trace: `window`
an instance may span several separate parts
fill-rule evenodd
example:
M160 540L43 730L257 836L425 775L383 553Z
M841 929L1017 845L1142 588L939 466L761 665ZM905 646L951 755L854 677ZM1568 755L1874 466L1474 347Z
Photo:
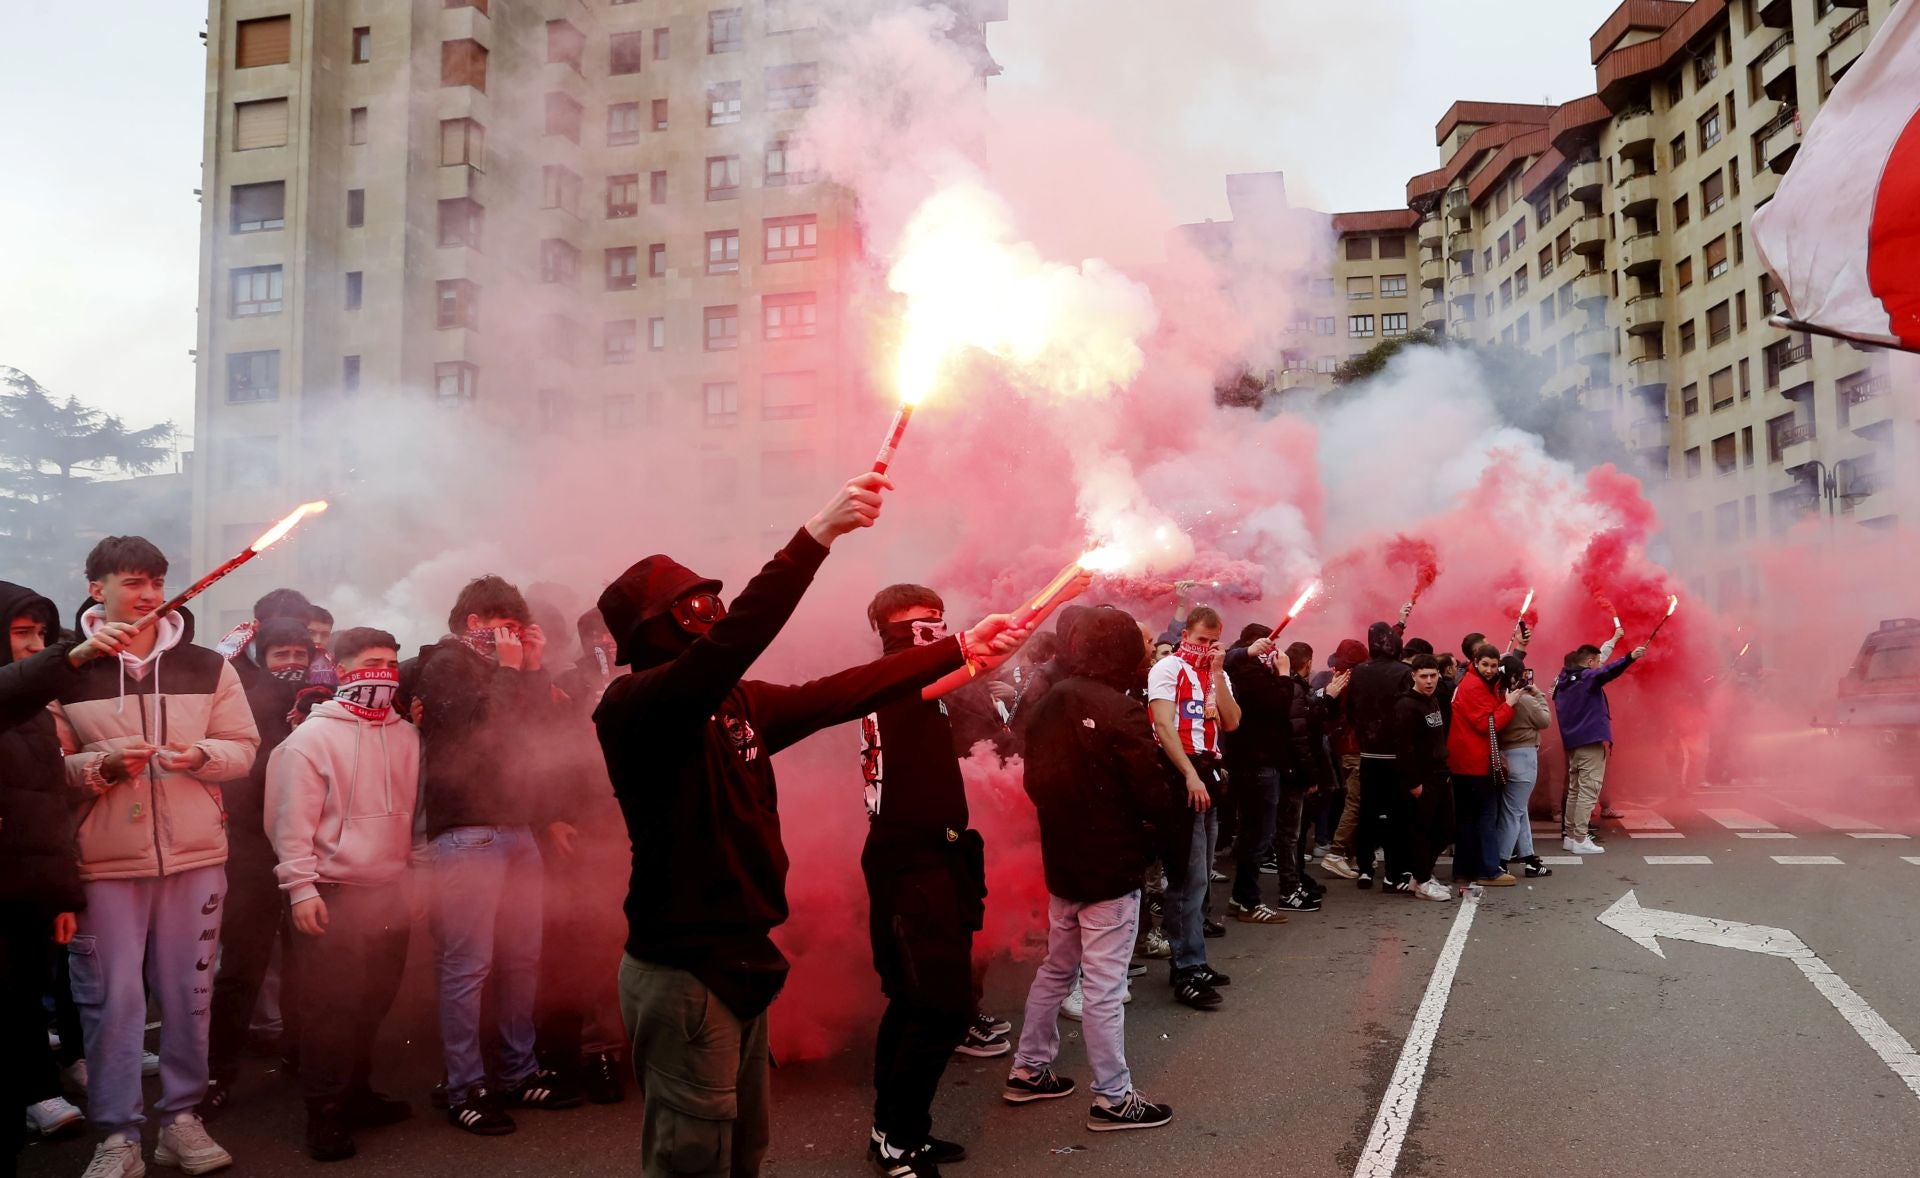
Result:
M1682 406L1683 416L1693 416L1698 414L1700 406L1698 384L1691 383L1684 386L1682 390Z
M768 373L763 377L762 394L762 419L767 420L787 420L812 417L815 413L817 379L815 373L810 371Z
M737 425L739 418L738 384L732 382L714 382L703 384L703 423L709 427L723 427Z
M541 242L541 278L544 283L572 285L577 281L579 249L563 239L549 238Z
M1550 246L1540 250L1538 254L1538 268L1539 276L1543 279L1549 276L1554 270L1555 262L1552 247Z
M774 34L800 31L814 28L817 20L813 0L764 0L767 33Z
M644 32L613 33L609 37L609 75L627 75L641 72L646 54Z
M235 103L234 150L241 151L284 146L288 139L288 101L285 97L267 100Z
M562 165L549 164L542 167L542 208L561 209L574 216L579 216L581 185L581 177Z
M291 33L291 17L283 15L236 22L236 37L235 69L243 69L288 63L290 59Z
M368 128L368 108L364 107L350 108L349 117L348 139L349 145L362 145L367 142Z
M1704 253L1707 276L1709 282L1727 273L1729 266L1727 254L1727 240L1724 235L1707 243Z
M1711 307L1707 313L1707 323L1710 345L1716 345L1727 340L1731 336L1730 308L1727 302L1723 301Z
M1703 214L1709 215L1719 210L1725 204L1724 177L1722 171L1715 171L1704 180L1701 186L1701 192L1703 203Z
M817 95L817 63L810 62L768 67L765 71L766 105L767 110L801 109L813 106Z
M765 185L771 187L809 184L816 180L817 174L813 169L800 169L793 145L787 137L773 139L767 146L765 160Z
M817 216L812 214L766 219L764 223L764 262L771 263L810 259L817 255Z
M1696 349L1696 334L1695 323L1691 318L1680 324L1679 331L1680 350L1682 354L1690 353Z
M1524 217L1514 224L1512 232L1514 247L1516 251L1525 245L1527 238L1527 223Z
M442 362L435 364L434 369L436 399L443 405L454 405L472 402L476 399L478 368L469 362Z
M469 86L484 93L486 88L486 74L488 50L472 38L442 42L441 71L442 87Z
M640 111L638 101L610 104L607 109L606 141L609 146L630 145L638 142L640 137Z
M667 274L666 245L659 243L649 245L648 249L649 277L663 277Z
M1747 296L1745 290L1737 291L1735 297L1736 317L1736 329L1741 332L1745 332L1748 326Z
M706 274L713 275L738 273L739 268L739 252L740 238L738 230L725 230L706 233Z
M1377 255L1384 260L1406 258L1406 241L1404 237L1392 236L1378 239L1379 250Z
M1349 317L1349 337L1354 338L1371 338L1374 334L1374 317L1370 315L1356 315Z
M724 305L704 308L704 346L706 351L731 350L737 348L739 340L739 318L737 305Z
M1337 322L1334 316L1315 317L1314 324L1314 334L1321 336L1326 336L1330 337L1336 334Z
M1705 115L1698 122L1700 149L1703 153L1718 144L1721 139L1721 123L1719 110L1716 108Z
M577 73L582 73L584 37L574 25L562 18L546 21L547 43L546 63L567 65Z
M1331 374L1337 370L1339 363L1338 358L1333 356L1320 356L1315 359L1313 366L1315 372L1321 374Z
M355 64L363 64L371 61L372 40L370 27L363 26L353 28L351 35L351 61Z
M610 175L607 179L606 204L606 216L610 219L628 218L637 215L638 205L638 186L639 178L637 174Z
M1550 327L1556 322L1557 316L1556 306L1552 297L1548 297L1541 302L1539 311L1542 328Z
M1385 314L1380 317L1381 337L1386 338L1392 338L1406 335L1408 330L1408 315L1404 313Z
M1732 367L1727 367L1714 372L1709 376L1709 393L1711 409L1717 411L1735 404L1735 397Z
M278 399L280 367L280 353L276 350L229 353L227 371L227 403L241 403L273 401Z
M1502 233L1497 241L1499 261L1504 262L1510 257L1512 249L1512 241L1510 233Z
M1685 226L1690 223L1690 202L1688 196L1683 195L1672 202L1673 217L1673 225L1675 229Z
M668 99L654 99L651 103L651 116L653 130L657 132L666 131L668 127Z
M1739 381L1739 392L1741 400L1748 400L1751 394L1750 362L1748 358L1742 358L1738 361Z
M441 246L464 246L477 249L481 246L484 210L478 203L470 198L452 198L438 201L438 241Z
M1702 456L1701 449L1696 446L1685 451L1684 458L1684 465L1685 477L1690 479L1699 477L1702 471Z
M1359 277L1349 277L1347 285L1347 297L1350 301L1369 300L1374 297L1374 279L1368 275Z
M235 269L230 272L230 314L236 318L278 313L282 308L282 266L272 265Z
M1733 247L1733 262L1737 264L1744 264L1744 231L1742 226L1736 223L1731 232Z
M633 362L638 351L638 322L630 319L605 323L603 331L603 361L607 364L623 364Z
M345 271L344 278L344 305L346 310L353 311L361 308L363 293L363 271Z
M263 183L236 185L231 188L231 231L236 234L280 229L284 227L284 202L285 186L283 180Z
M617 247L605 249L604 257L606 290L631 290L637 287L637 272L638 262L637 247Z
M583 108L577 100L562 92L550 92L545 95L545 134L565 137L576 144L580 142Z
M439 329L462 328L477 328L479 287L468 279L447 279L436 281L436 324Z
M810 338L817 334L817 296L813 291L763 296L763 337L768 340Z
M708 157L706 161L706 199L710 201L732 199L739 195L740 185L740 157L736 155Z
M741 84L737 82L712 83L707 87L708 125L713 126L737 124L741 121Z
M670 29L666 27L658 27L653 30L653 60L658 61L665 61L669 59L670 53Z
M361 355L344 355L342 359L342 373L341 388L343 392L351 393L359 391L361 371Z
M1689 288L1693 282L1693 272L1692 259L1690 257L1677 260L1675 268L1677 289L1683 290Z
M1513 294L1511 278L1500 282L1499 290L1500 306L1503 308L1511 306Z
M648 320L648 346L650 351L663 351L666 347L666 320L662 317L653 317Z
M1529 279L1528 272L1524 267L1516 272L1513 278L1516 297L1525 296L1529 289Z
M657 170L650 173L649 179L650 193L650 203L654 205L665 205L668 201L668 173L663 170Z
M1403 298L1407 296L1408 290L1407 275L1384 275L1380 277L1379 298Z
M1346 256L1348 261L1373 260L1373 239L1365 236L1354 236L1346 239Z
M708 13L709 36L709 53L714 54L738 51L743 47L743 29L744 23L743 10L739 8L712 10Z
M1712 445L1713 458L1717 475L1726 475L1734 473L1738 466L1736 435L1729 433L1713 440ZM1732 508L1737 512L1737 504L1725 504L1721 509ZM1737 515L1735 515L1735 531L1737 535Z
M1742 428L1741 435L1741 441L1743 466L1751 468L1754 464L1754 430L1752 426ZM1748 497L1747 503L1750 509L1754 501L1752 497ZM1749 523L1751 527L1751 510Z
M235 438L223 446L225 461L225 484L229 489L274 487L280 482L280 471L278 437L257 437Z
M477 121L466 118L455 118L441 121L441 165L466 165L484 171L484 126Z
M1687 137L1683 134L1674 137L1669 144L1671 165L1676 168L1688 159Z
M635 393L609 394L603 403L603 425L609 428L629 428L638 424L638 398Z

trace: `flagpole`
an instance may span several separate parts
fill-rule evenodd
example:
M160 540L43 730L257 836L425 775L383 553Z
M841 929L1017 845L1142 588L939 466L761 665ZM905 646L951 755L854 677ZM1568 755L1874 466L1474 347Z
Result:
M1801 332L1855 344L1867 345L1879 349L1895 350L1913 354L1920 354L1920 348L1909 347L1897 341L1857 336L1834 329L1824 327L1793 318L1782 312L1769 318L1769 325L1783 329Z

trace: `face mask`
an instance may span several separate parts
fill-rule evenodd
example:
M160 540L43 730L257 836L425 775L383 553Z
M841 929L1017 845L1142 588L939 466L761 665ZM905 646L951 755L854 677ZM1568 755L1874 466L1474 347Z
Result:
M309 677L309 668L296 666L269 672L272 678L285 682L297 684L305 684Z
M898 653L905 650L932 645L948 637L947 626L943 619L931 618L885 623L880 630L884 652L888 654Z
M390 711L399 685L399 671L391 669L375 668L343 673L332 697L351 713L360 718L375 721L384 719Z
M1209 660L1211 648L1191 641L1181 641L1175 652L1181 660L1196 668L1200 668Z
M463 642L477 653L489 657L494 655L497 645L495 631L487 628L471 629L463 636Z

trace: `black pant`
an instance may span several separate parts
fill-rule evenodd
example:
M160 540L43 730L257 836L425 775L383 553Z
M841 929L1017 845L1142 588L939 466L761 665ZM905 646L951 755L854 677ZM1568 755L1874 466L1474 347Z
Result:
M942 834L918 841L876 831L870 835L861 860L870 898L870 932L875 967L889 1001L876 1041L874 1125L895 1148L910 1149L922 1144L931 1130L931 1104L951 1054L965 1035L975 1009L972 968L972 935L979 928L983 894L975 833L957 836L971 844L946 843Z
M328 925L320 937L290 931L289 973L299 978L301 1045L300 1084L309 1105L335 1102L369 1087L371 1049L378 1029L392 1004L404 971L411 921L404 882L365 886L321 884L318 891L328 910Z
M227 891L220 935L219 970L213 989L208 1051L210 1079L229 1085L236 1079L258 997L272 956L274 942L287 918L287 903L275 877L272 862L249 855L229 859L226 871Z
M605 880L622 878L630 866L630 850L616 814L613 826L581 829L573 855L559 855L543 841L544 876L542 945L555 947L541 956L536 1013L537 1052L542 1064L568 1073L578 1068L584 1055L625 1054L626 1036L620 1017L617 969L627 929L618 904L608 904ZM608 831L618 832L617 844Z
M1403 786L1393 790L1387 851L1386 877L1393 879L1411 877L1416 883L1430 880L1439 852L1451 838L1452 792L1445 775L1437 780L1423 785L1420 797L1416 798Z
M1394 825L1392 813L1397 796L1404 792L1399 784L1397 760L1363 756L1360 765L1361 808L1355 836L1352 863L1357 872L1372 876L1375 851L1386 849L1391 842Z
M51 918L31 904L0 904L0 1058L7 1062L0 1066L0 1163L10 1174L14 1156L24 1143L23 1111L27 1106L60 1095L59 1074L47 1039L47 1021L43 1001L54 951Z

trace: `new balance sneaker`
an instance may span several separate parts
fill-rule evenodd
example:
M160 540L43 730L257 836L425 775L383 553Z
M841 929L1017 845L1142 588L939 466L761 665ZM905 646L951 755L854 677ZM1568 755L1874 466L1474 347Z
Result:
M162 1128L153 1158L156 1165L177 1167L188 1175L199 1175L223 1169L234 1164L231 1154L211 1139L198 1116L191 1112L180 1114L175 1121Z
M479 1136L501 1136L513 1133L517 1127L511 1117L501 1109L494 1094L482 1087L476 1087L461 1101L448 1100L447 1115L451 1124Z
M1437 902L1447 902L1451 900L1451 893L1449 889L1435 880L1430 879L1414 886L1410 894L1418 899Z
M1149 931L1143 939L1138 949L1138 956L1150 959L1170 959L1173 951L1170 942L1162 930L1154 929Z
M1274 908L1262 903L1250 907L1243 905L1236 901L1230 901L1228 905L1228 913L1241 923L1268 924L1283 924L1287 922L1287 916Z
M79 1125L85 1119L81 1110L62 1097L54 1097L27 1106L25 1113L25 1128L44 1138L50 1138Z
M605 1105L623 1102L625 1092L625 1072L618 1057L610 1052L599 1052L582 1059L580 1071L583 1089L589 1101L595 1104Z
M992 1058L1007 1054L1012 1048L1006 1034L987 1034L978 1022L968 1026L965 1035L954 1049L958 1053L978 1058Z
M1010 1021L994 1016L983 1011L976 1013L974 1024L988 1034L1008 1035L1013 1029L1013 1025Z
M141 1153L140 1140L125 1133L115 1133L97 1145L82 1178L143 1178L147 1169Z
M1306 890L1304 886L1279 900L1277 907L1288 912L1316 912L1321 910L1322 902L1318 894Z
M1003 1090L1003 1100L1015 1104L1065 1097L1075 1091L1075 1082L1069 1078L1056 1075L1051 1068L1044 1068L1028 1073L1026 1069L1016 1068L1010 1072Z
M1576 840L1570 836L1565 836L1563 840L1563 847L1570 853L1581 855L1587 855L1604 853L1604 848L1600 846L1590 837L1584 840Z
M1328 853L1321 858L1320 867L1329 874L1339 878L1353 880L1360 874L1345 856Z
M1087 1126L1090 1131L1107 1131L1161 1127L1171 1121L1173 1112L1170 1106L1152 1103L1135 1089L1117 1103L1097 1095L1089 1112Z
M576 1108L585 1103L585 1095L568 1080L555 1071L543 1068L535 1071L505 1093L506 1102L520 1107L555 1110Z

